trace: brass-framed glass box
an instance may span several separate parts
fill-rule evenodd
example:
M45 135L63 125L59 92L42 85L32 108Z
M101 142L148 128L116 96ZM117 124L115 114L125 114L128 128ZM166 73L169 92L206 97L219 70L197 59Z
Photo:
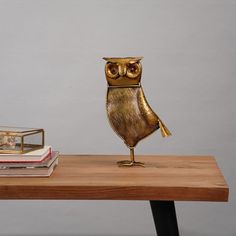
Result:
M35 150L39 149L44 147L44 131L43 129L31 128L11 127L5 126L0 126L0 154L22 154Z

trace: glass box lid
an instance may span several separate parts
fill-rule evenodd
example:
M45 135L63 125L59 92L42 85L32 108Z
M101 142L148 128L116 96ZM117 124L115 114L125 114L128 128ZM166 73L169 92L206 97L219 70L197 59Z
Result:
M0 155L3 154L23 154L27 152L36 150L44 147L44 129L34 128L13 127L7 126L0 126Z
M16 133L17 135L17 132L20 136L20 134L25 135L27 133L37 132L42 130L43 129L36 128L32 128L18 127L4 126L0 126L0 134L4 134L5 132L5 134Z

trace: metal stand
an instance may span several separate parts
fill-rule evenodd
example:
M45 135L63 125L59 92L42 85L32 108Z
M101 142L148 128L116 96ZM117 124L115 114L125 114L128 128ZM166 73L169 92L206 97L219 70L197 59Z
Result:
M154 220L156 231L158 236L179 236L178 226L177 221L175 209L174 201L150 201L150 203Z
M143 162L139 162L135 161L134 148L135 147L131 147L129 148L130 150L130 158L131 160L118 161L118 163L117 161L118 166L122 167L127 166L125 167L138 166L144 167L144 163Z

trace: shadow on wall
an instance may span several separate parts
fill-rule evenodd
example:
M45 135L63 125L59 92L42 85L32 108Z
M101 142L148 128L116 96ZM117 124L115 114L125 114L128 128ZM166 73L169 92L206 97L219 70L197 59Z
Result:
M212 235L211 235L206 234L208 233L204 234L197 232L193 232L186 230L181 230L181 228L179 234L180 232L180 236L214 236Z
M144 235L139 234L141 235L137 234L95 234L97 235L91 234L66 234L62 233L64 234L12 234L7 236L157 236L152 234L150 234ZM204 236L202 235L192 235L195 236Z
M222 235L221 233L217 234L209 234L209 232L204 234L201 232L202 233L198 232L193 232L188 230L182 229L180 229L180 236L222 236ZM227 234L227 231L225 235L226 236L235 236L235 234Z
M34 235L30 234L30 236L155 236L157 235L155 234L150 234L144 235L134 234L114 234L95 234L97 235L91 234L66 234L62 233L64 234L32 234ZM187 230L181 230L180 228L180 236L213 236L213 234L204 234L197 232L191 232ZM13 235L8 235L11 236L29 236L28 234L11 234ZM235 234L229 234L231 235L226 235L229 236L235 236ZM221 236L223 235L218 235L214 234L214 236Z

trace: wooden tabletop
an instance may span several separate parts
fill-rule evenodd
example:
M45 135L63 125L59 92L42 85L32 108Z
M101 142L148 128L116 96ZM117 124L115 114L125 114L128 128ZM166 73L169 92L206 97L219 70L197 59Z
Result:
M61 155L59 158L59 164L50 178L0 178L0 199L100 199L123 200L160 200L203 201L228 201L228 187L214 158L210 156L136 156L137 161L141 161L145 162L145 167L117 167L116 161L130 158L126 156L106 155Z

